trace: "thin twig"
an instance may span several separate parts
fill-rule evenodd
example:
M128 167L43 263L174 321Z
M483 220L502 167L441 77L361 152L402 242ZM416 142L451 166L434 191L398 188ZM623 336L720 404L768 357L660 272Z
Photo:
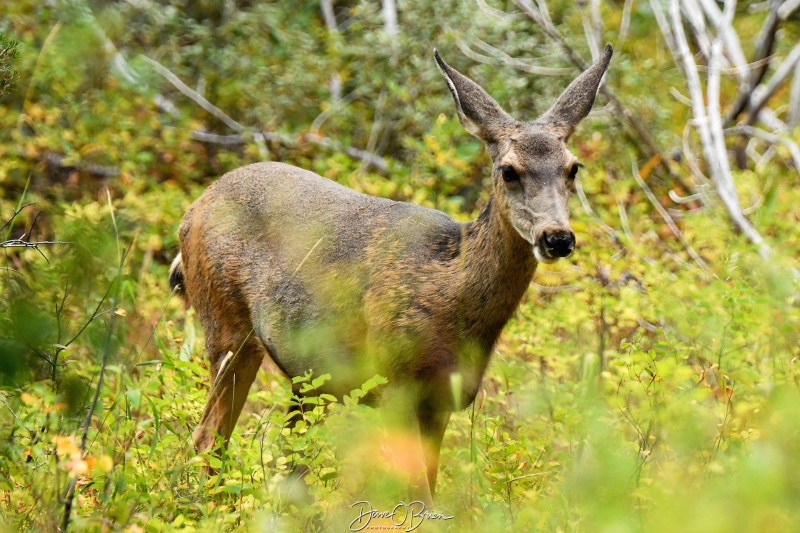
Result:
M524 72L543 75L566 75L572 72L572 68L548 67L533 65L520 59L515 58L479 39L473 37L473 41L476 47L491 55L491 57L500 61L511 67Z
M752 95L749 100L748 109L750 116L748 119L748 125L754 124L760 111L775 92L780 84L789 76L793 73L795 66L800 60L800 44L797 44L790 52L766 85L760 85L754 90Z
M789 115L787 121L787 128L792 131L800 122L800 63L798 63L795 68L790 94L789 109Z
M176 89L199 105L203 109L218 119L230 128L237 132L243 132L248 129L233 119L218 107L214 105L196 91L187 86L182 80L159 62L141 54L139 57L148 63L163 77L173 85Z
M378 155L371 152L353 147L345 147L338 141L319 134L307 134L296 136L278 133L262 131L258 132L267 142L277 142L288 147L296 147L309 144L321 147L331 151L343 153L352 159L362 161L379 173L387 174L389 170L388 162ZM208 143L217 144L231 148L246 143L246 137L240 134L230 135L222 135L201 131L192 131L189 136L195 140Z
M575 180L575 187L582 206L586 214L594 220L614 241L619 246L623 246L615 230L603 221L600 217L596 215L589 202L582 185L579 180Z
M67 163L68 157L51 152L46 152L35 156L29 155L27 151L20 148L16 150L15 155L21 159L29 161L37 161L45 163L49 168L68 172L77 170L85 172L91 175L98 176L104 178L117 177L120 173L119 168L114 166L107 166L90 163Z
M752 126L741 125L731 128L725 129L723 134L728 135L744 134L760 138L772 144L782 144L788 148L791 154L794 166L800 173L800 148L795 142L788 138L780 136Z
M632 173L639 186L659 213L672 232L678 239L695 262L704 270L708 270L706 263L686 240L683 234L677 226L672 218L664 207L660 204L650 188L639 175L639 171L635 161L632 161Z
M622 18L615 47L617 50L621 49L623 44L627 37L630 24L630 19L634 0L625 0L622 13Z

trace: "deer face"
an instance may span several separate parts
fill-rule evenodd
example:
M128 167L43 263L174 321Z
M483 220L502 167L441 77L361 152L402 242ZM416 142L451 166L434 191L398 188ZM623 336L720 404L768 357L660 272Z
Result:
M518 124L518 132L508 135L500 145L494 161L493 187L497 203L504 211L508 220L521 237L533 245L533 253L538 261L548 263L570 256L575 246L575 236L569 224L567 201L580 165L577 160L568 150L564 142L547 130L528 125Z
M603 55L596 63L573 81L550 109L533 123L520 122L513 119L478 85L442 61L436 51L435 57L453 95L460 121L468 131L485 142L493 163L493 191L498 204L509 222L521 237L533 245L533 253L538 261L549 263L570 255L575 248L575 238L569 224L567 200L581 163L567 150L566 141L580 122L590 111L601 79L608 65L612 53L611 46L607 45Z

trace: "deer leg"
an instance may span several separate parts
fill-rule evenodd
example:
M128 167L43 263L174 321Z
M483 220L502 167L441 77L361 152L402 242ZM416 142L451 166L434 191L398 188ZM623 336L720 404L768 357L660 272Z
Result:
M381 407L392 422L390 426L390 435L385 449L394 469L408 479L409 487L409 495L412 501L421 501L426 505L432 504L432 497L428 480L418 415L414 407L413 396L408 390L400 387L393 387L385 391L381 399Z
M441 446L445 430L451 414L449 411L443 411L431 406L423 404L418 410L418 416L428 483L431 496L435 496L435 487L437 479Z
M218 455L223 452L244 405L251 385L254 381L264 357L264 349L257 340L245 337L243 341L237 343L217 344L212 341L207 341L207 352L211 361L211 388L206 406L200 421L193 434L195 448L199 453L214 450ZM206 338L213 339L213 335Z

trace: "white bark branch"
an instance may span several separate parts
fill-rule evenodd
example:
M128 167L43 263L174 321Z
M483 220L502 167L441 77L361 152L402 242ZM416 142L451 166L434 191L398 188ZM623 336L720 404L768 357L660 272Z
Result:
M799 173L800 171L800 147L792 140L761 129L745 125L742 125L724 130L724 135L731 135L742 134L760 138L769 143L776 144L781 144L787 147L791 154L794 166Z
M504 52L482 41L475 39L474 44L483 51L492 55L485 55L475 52L464 40L456 38L455 44L464 55L478 62L489 64L500 62L518 70L532 74L548 76L567 75L573 74L573 68L544 67L530 64L522 60L510 56Z
M382 11L384 18L384 30L387 35L391 37L396 37L398 33L398 21L395 0L382 0Z
M682 23L679 0L671 0L669 9L672 31L677 49L676 61L682 68L686 77L692 103L695 124L700 136L704 157L711 173L712 180L720 198L727 210L732 221L757 247L762 258L767 259L772 252L758 232L744 216L731 174L723 137L719 112L719 66L722 42L717 39L709 50L709 57L712 61L709 76L709 93L710 117L705 106L702 88L697 68L689 48ZM732 2L728 0L725 10L732 16L733 9Z
M618 34L617 40L615 44L615 49L621 49L622 45L627 37L630 25L630 18L634 0L625 0L622 13L622 18Z
M785 20L795 12L800 6L800 0L785 0L781 6L778 11L778 15L781 20Z
M748 109L751 115L747 122L752 125L755 121L755 118L769 99L775 92L780 84L794 71L796 66L800 60L800 44L797 44L790 52L786 58L780 65L774 74L766 85L759 85L754 91L749 101Z
M211 103L196 91L187 86L182 80L159 62L143 55L139 56L148 63L163 77L173 85L176 89L189 98L210 114L214 116L230 128L238 132L242 132L248 129L233 119L220 109Z
M792 84L790 92L789 113L787 121L787 126L789 130L793 130L800 122L800 62L795 66L795 70Z

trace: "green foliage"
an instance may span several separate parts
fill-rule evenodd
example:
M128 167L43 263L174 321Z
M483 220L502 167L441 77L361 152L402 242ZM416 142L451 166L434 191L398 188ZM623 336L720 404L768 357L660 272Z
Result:
M378 414L360 403L386 381L378 375L343 398L297 396L320 387L330 376L303 375L292 384L272 374L259 377L223 460L194 454L190 440L205 403L209 378L202 347L202 330L167 289L167 266L176 253L176 229L186 208L219 174L262 157L250 137L232 146L198 142L191 132L237 133L169 85L139 54L155 59L245 127L285 135L294 142L267 141L268 157L303 166L357 190L443 209L459 220L473 219L487 199L489 161L482 148L457 122L449 93L431 59L432 47L489 90L510 113L530 120L545 110L570 77L528 75L495 58L479 40L518 58L542 57L536 65L570 67L549 40L507 2L490 1L483 11L470 2L408 0L400 4L400 36L386 37L378 2L335 2L339 32L327 31L317 2L184 1L94 3L17 1L5 5L0 30L20 42L0 40L0 84L8 83L12 58L19 78L0 106L0 221L30 202L0 233L0 242L24 235L63 243L36 248L3 248L0 286L0 524L25 531L53 531L62 524L67 487L76 482L71 531L273 530L284 531L344 530L355 515L350 506L365 489L394 499L403 485L383 463L380 443L403 435L375 435ZM786 172L784 146L762 167L733 171L744 204L760 205L750 217L777 249L774 259L763 264L717 205L674 213L676 224L711 269L698 269L629 173L631 159L641 156L602 110L590 117L569 143L586 167L579 178L592 214L575 198L571 207L579 248L569 262L540 266L531 289L498 345L477 404L453 416L444 439L436 508L456 518L424 525L440 531L797 531L800 447L796 423L800 401L800 302L794 270L800 251L797 175ZM669 86L683 87L647 4L634 3L628 39L618 44L607 81L667 151L679 145L688 110L668 93ZM584 56L582 12L572 2L551 2L551 18ZM380 154L391 171L384 176L343 152L309 142L316 134ZM616 43L622 2L601 4L605 38ZM764 14L741 12L736 26L745 36L757 35ZM306 467L310 506L288 475L297 464ZM667 184L643 173L661 201L670 206ZM488 64L470 62L457 51L465 46L486 55ZM108 359L97 405L92 405L103 358ZM172 100L178 112L159 110L156 95ZM130 80L118 70L121 57L136 76ZM341 81L341 100L333 101L332 79ZM81 450L82 426L90 415L85 450ZM680 175L690 176L685 163L670 162ZM494 17L494 8L511 10L511 17Z
M12 67L13 62L18 56L18 42L9 39L0 31L0 97L10 90L17 76L17 71Z

